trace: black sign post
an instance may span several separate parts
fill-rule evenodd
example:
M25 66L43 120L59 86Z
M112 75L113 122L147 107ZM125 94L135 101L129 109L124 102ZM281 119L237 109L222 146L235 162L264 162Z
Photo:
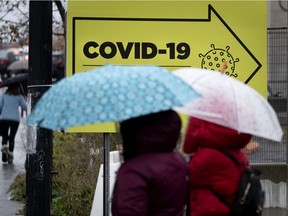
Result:
M51 85L52 81L52 1L38 1L30 0L29 5L29 63L28 86L28 109L32 109L38 100ZM27 135L26 173L26 216L50 216L51 189L52 146L52 131L50 130L28 126Z

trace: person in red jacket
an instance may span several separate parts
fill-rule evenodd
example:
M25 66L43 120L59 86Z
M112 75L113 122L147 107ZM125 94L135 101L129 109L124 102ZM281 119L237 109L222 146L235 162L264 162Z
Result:
M228 157L217 149L221 149L233 155L238 161L238 162L250 167L248 159L241 149L247 145L252 136L249 134L240 133L235 130L231 129L206 121L192 117L190 117L183 144L183 152L191 154L191 159L189 162L189 170L190 212L190 216L230 216L230 208L219 198L219 194L227 203L231 204L234 201L244 167L239 167Z

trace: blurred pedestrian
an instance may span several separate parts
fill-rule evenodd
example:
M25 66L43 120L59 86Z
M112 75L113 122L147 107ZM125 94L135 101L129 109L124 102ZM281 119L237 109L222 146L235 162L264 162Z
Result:
M183 144L183 152L191 154L191 159L189 163L190 201L190 216L230 216L230 206L235 199L240 182L240 177L244 170L244 165L249 168L250 166L248 159L242 150L248 143L252 136L248 134L240 133L238 131L228 128L206 121L197 118L191 117L189 121ZM243 166L239 167L225 154L222 152L223 150L234 157Z
M120 123L120 132L122 137L124 161L118 171L112 198L112 216L183 216L188 193L188 168L187 163L184 159L175 149L180 133L181 125L181 121L177 113L173 111L165 111L161 112L130 119Z
M1 96L0 101L0 109L1 113L0 118L0 130L2 138L2 146L1 150L2 154L2 161L5 162L12 163L14 157L13 153L15 145L15 137L19 126L20 120L20 116L19 107L23 110L27 111L27 105L24 97L20 93L20 84L13 84L9 85L5 93Z
M59 81L65 77L65 66L64 62L60 57L59 59L55 61L55 64L53 64L52 71L52 79L53 83L55 83Z

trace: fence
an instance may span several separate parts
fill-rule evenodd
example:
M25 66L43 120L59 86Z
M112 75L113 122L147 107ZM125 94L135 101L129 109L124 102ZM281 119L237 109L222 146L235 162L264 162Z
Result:
M287 59L288 57L287 52L288 48L287 43L287 28L269 28L267 32L268 38L268 68L268 101L276 111L281 125L283 129L284 135L281 143L279 143L257 137L253 138L260 143L260 150L256 153L250 156L249 157L251 163L258 164L269 164L273 163L278 164L287 164L287 135L288 131L287 126L288 118L287 105L288 83Z

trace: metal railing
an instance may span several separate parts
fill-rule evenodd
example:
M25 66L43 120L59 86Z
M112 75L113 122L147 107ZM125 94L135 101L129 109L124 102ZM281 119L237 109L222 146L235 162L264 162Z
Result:
M287 126L288 118L287 106L288 82L288 70L287 72L288 58L287 52L288 48L288 33L287 28L267 28L268 50L268 87L268 100L277 113L280 123L283 129L284 135L281 143L275 142L257 137L254 137L255 140L260 143L260 147L259 151L249 156L251 164L255 163L260 164L269 164L273 163L278 164L287 164L287 136L288 130Z

